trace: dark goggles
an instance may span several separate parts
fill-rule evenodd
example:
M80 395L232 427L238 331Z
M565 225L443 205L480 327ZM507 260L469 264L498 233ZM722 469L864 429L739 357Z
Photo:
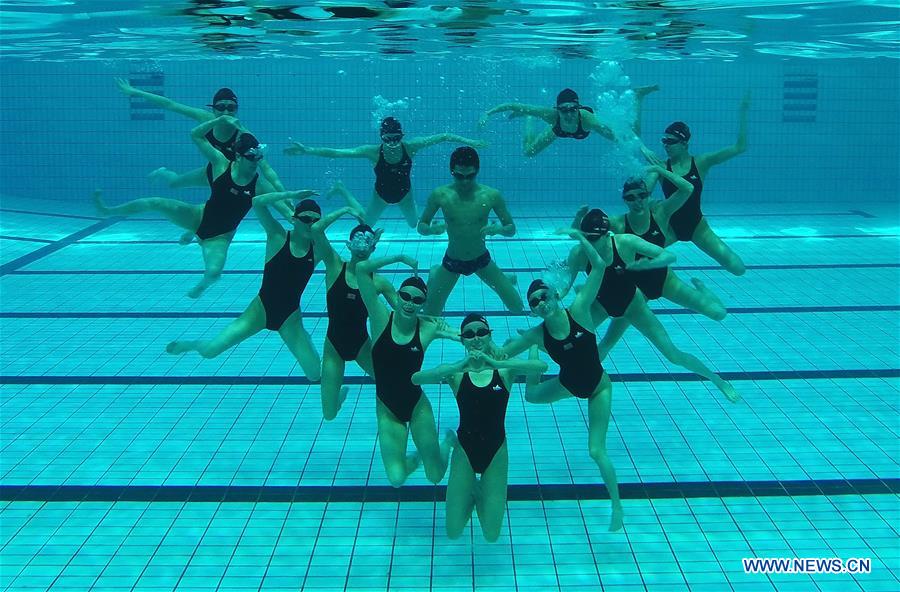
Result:
M576 103L565 103L557 106L557 108L560 112L567 113L571 113L577 111L580 107L580 105Z
M400 143L403 137L403 134L387 134L381 136L382 141L389 144L395 144Z
M407 292L399 291L398 294L403 301L410 302L416 305L424 304L426 298L422 296L415 296Z
M684 142L684 140L679 138L671 137L661 137L661 143L665 145L675 145Z
M476 337L484 337L490 334L492 332L486 328L480 328L476 330L468 330L461 333L461 337L465 339L472 339Z
M261 161L264 157L264 153L260 150L254 149L240 155L246 159L255 162Z
M221 112L235 113L238 109L238 105L235 103L217 103L211 106L215 110Z
M648 198L649 194L645 192L637 192L633 193L630 193L623 195L623 199L627 202L633 202L638 200Z
M304 214L298 215L294 214L293 218L303 223L307 224L311 224L317 222L320 218L320 216L308 214Z
M549 292L544 292L544 293L531 297L529 297L528 301L530 308L535 308L543 302L549 300Z
M457 180L463 181L467 181L474 180L478 173L478 171L476 171L467 175L454 171L451 171L452 176Z

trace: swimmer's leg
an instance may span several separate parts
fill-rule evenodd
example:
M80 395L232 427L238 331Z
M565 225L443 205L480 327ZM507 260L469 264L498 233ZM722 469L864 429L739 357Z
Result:
M669 270L663 289L662 296L679 305L704 315L714 320L720 321L725 318L727 311L718 296L706 287L702 281L696 278L692 278L693 288L684 283L673 271Z
M427 479L435 484L440 483L444 476L448 467L449 455L455 440L455 433L451 430L446 431L444 441L439 444L436 424L431 404L427 397L423 394L414 408L410 423L410 430L412 438L421 459Z
M475 489L477 478L465 452L460 445L456 445L453 451L446 493L446 532L449 539L458 539L462 534L470 520L475 506Z
M735 388L729 383L721 378L696 357L677 348L673 343L669 335L657 318L647 306L643 296L637 295L628 308L625 314L631 322L666 358L670 362L680 366L713 382L716 386L730 401L735 402L740 398Z
M518 291L513 283L508 276L504 274L495 261L491 261L484 267L476 272L480 279L499 296L509 311L516 313L524 313L524 304Z
M625 316L612 319L603 337L598 344L598 349L601 361L606 358L611 350L621 339L627 330L631 325L630 321Z
M692 242L729 272L738 276L744 275L746 271L745 265L739 256L719 237L715 234L704 217L700 222L694 232L692 238Z
M589 449L590 455L598 467L612 503L612 515L608 531L616 531L621 529L623 525L623 510L619 494L616 472L612 462L607 452L606 442L611 410L612 386L608 375L604 374L601 383L599 392L590 398L588 404L589 422Z
M508 451L507 444L505 441L499 449L483 474L479 484L475 489L475 508L479 518L484 538L489 542L496 542L500 536L506 511L508 476Z
M193 298L199 298L206 289L219 280L227 258L227 252L234 233L204 240L199 242L204 261L204 265L205 269L203 278L187 293L188 297Z
M287 318L278 331L283 340L301 367L306 377L312 382L318 382L321 378L321 359L313 344L310 336L303 326L301 311L296 310Z
M205 187L209 185L209 181L207 177L206 167L202 167L182 174L179 174L165 167L161 167L149 173L148 177L153 180L160 180L166 183L172 189L191 187Z
M342 386L344 377L345 363L332 344L326 336L323 349L323 359L321 375L321 399L323 416L326 421L330 421L336 418L346 397L347 387Z
M410 228L417 228L419 218L418 216L416 203L413 197L412 190L398 203L399 207L405 218L407 223Z
M103 200L101 191L95 191L93 195L94 204L98 213L102 216L129 216L140 213L149 212L156 212L161 214L178 226L193 232L199 227L204 206L191 204L178 200L156 197L133 200L117 206L107 206Z
M401 487L411 473L419 467L420 460L417 454L407 455L408 435L408 429L407 425L397 420L393 414L381 401L376 399L376 412L378 427L378 434L383 464L385 468L387 477L391 485L396 488Z
M211 340L179 341L174 341L168 344L166 351L171 354L181 354L191 351L196 351L204 358L211 359L216 357L228 349L259 332L265 328L265 313L262 304L257 296L242 314Z
M649 86L638 87L633 90L636 100L635 120L633 125L633 129L636 136L640 137L641 133L642 109L644 98L648 95L659 90L659 85L651 85Z
M524 155L528 157L533 157L542 151L554 142L557 136L553 132L552 128L548 127L545 131L539 134L526 144L524 150Z
M459 278L459 274L451 272L441 265L432 266L429 276L427 286L427 295L426 302L423 308L422 314L428 316L440 316L442 313L451 292Z
M379 196L373 192L372 198L366 212L365 216L366 224L373 227L377 223L388 204Z

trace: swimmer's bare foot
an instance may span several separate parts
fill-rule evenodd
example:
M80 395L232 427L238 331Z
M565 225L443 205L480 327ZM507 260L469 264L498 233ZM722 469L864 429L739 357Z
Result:
M621 503L613 505L610 523L609 528L609 532L614 532L623 529L624 513Z
M188 231L181 235L178 241L179 245L188 245L192 243L195 237L195 233Z
M109 209L104 202L102 198L103 190L95 190L92 195L92 199L96 210L98 214L102 216L106 216L110 215Z
M325 193L325 197L329 199L335 195L345 195L348 191L346 187L341 180L336 180L330 189Z
M339 393L338 405L338 409L340 409L346 400L349 390L348 386L342 386Z
M659 91L659 84L653 84L655 85L643 86L634 88L633 91L638 99L643 99L647 95Z
M710 299L716 306L721 308L727 315L727 310L717 294L705 286L705 283L698 278L694 277L691 281L696 290L701 293L705 297ZM722 319L716 318L717 321Z
M408 454L406 458L406 463L407 477L413 473L418 469L421 464L421 459L418 452L416 450L415 452Z
M173 341L167 345L166 349L167 353L175 355L182 354L192 350L193 348L194 342L186 341Z
M730 402L734 403L739 402L741 398L739 394L735 388L729 383L725 381L722 381L723 383L719 388Z
M165 167L161 167L151 171L148 175L148 179L155 181L160 181L170 185L178 178L178 174Z

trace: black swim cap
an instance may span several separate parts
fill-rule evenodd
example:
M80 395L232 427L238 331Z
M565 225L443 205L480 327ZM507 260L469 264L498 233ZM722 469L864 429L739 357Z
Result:
M550 290L549 285L542 279L538 278L531 282L526 293L526 298L530 298L533 293L539 290L544 290L542 289Z
M391 134L403 134L402 127L399 121L393 117L386 117L381 121L380 128L380 135Z
M488 322L484 316L476 313L469 313L463 320L460 326L460 331L464 327L470 323L477 322L483 323L484 325L489 327Z
M411 276L402 282L400 289L409 286L415 287L427 295L427 286L425 282L421 277L417 276Z
M580 228L582 232L588 235L603 235L607 233L609 229L609 220L607 215L601 210L596 208L591 210L585 215L580 224Z
M450 158L450 167L451 171L456 166L461 166L466 167L470 166L480 170L480 159L476 150L469 146L463 146L454 150Z
M321 209L319 205L315 200L309 199L304 199L295 206L294 213L295 217L299 215L304 212L315 212L321 216Z
M373 229L367 224L362 223L354 227L350 232L349 239L352 240L356 234L361 233L368 233L375 234Z
M566 103L579 103L579 98L576 92L569 88L565 88L557 95L556 104L558 105Z
M259 141L252 134L244 132L239 135L233 145L233 149L236 154L244 155L245 154L252 149L260 146Z
M691 136L690 128L683 122L678 121L671 124L665 129L665 133L676 137L687 143Z
M215 94L213 98L213 104L224 100L238 102L237 96L231 89L223 87L218 90Z
M632 177L625 181L622 191L623 196L628 193L636 189L640 189L645 192L649 192L648 188L645 182L642 178L636 177Z

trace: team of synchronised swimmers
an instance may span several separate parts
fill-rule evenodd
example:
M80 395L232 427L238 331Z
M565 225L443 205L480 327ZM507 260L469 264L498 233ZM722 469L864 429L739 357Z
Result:
M389 483L398 488L421 463L428 480L438 484L450 468L447 490L447 535L458 538L476 510L486 540L499 538L506 506L508 461L504 422L512 382L523 377L527 402L548 403L571 397L588 400L589 452L600 471L613 505L609 530L619 530L624 522L615 471L605 448L613 388L601 362L629 325L634 325L668 360L712 381L729 400L738 401L738 393L697 358L677 348L646 302L662 297L719 321L726 315L722 302L697 278L688 286L669 268L676 257L665 248L676 241L691 241L736 276L745 273L741 259L713 232L701 211L701 195L708 170L745 150L748 97L741 103L739 135L735 145L696 157L689 152L690 129L682 121L668 125L661 140L669 159L664 162L640 144L650 165L642 178L630 178L622 188L627 213L611 217L599 209L580 208L571 226L555 231L576 241L566 261L566 286L536 278L525 291L528 308L544 322L497 345L486 317L469 313L456 331L440 315L459 276L476 274L515 313L525 309L513 277L503 274L486 249L487 236L513 236L517 229L500 191L478 182L480 142L448 133L406 140L400 122L389 116L380 123L380 143L347 149L312 148L294 141L284 154L367 159L374 163L375 181L371 202L366 210L339 181L331 190L349 205L324 214L310 190L287 191L265 159L265 148L236 118L238 99L231 89L221 88L207 110L187 106L117 81L121 91L199 121L190 135L209 164L183 175L162 167L150 174L174 187L210 185L210 197L203 206L154 196L109 207L96 191L93 200L101 215L127 216L154 210L185 230L181 244L198 240L206 272L187 295L195 299L220 277L230 243L241 220L253 208L266 234L266 254L261 289L244 312L211 340L170 342L166 350L174 355L194 351L208 359L264 329L278 332L310 381L320 383L324 418L335 419L346 397L344 365L352 360L374 379L381 455ZM552 107L507 102L486 112L481 125L495 112L544 120L548 127L540 133L525 132L524 152L533 157L558 138L586 139L593 131L612 141L622 141L569 89L564 89ZM400 262L418 271L419 263L409 255L372 256L383 231L373 227L388 204L397 204L411 227L423 235L447 235L449 245L441 263L430 269L427 284L416 272L395 289L377 270ZM442 142L461 144L450 156L451 183L433 190L421 215L417 211L409 178L414 157L420 150ZM321 359L302 322L299 300L318 262L324 262L328 325ZM459 429L446 431L440 440L431 406L420 385L448 382L459 406ZM423 370L424 352L436 338L461 341L467 354L458 361ZM348 235L349 261L340 257L326 235L327 227L348 214L360 221ZM560 368L558 377L540 381L547 366L537 352L543 349ZM567 307L563 300L580 271L588 277ZM594 330L607 318L613 319L599 346ZM666 199L650 203L649 197L659 180ZM638 107L655 86L635 90ZM406 452L411 433L416 451ZM633 131L639 135L640 110ZM444 223L433 220L442 211Z

